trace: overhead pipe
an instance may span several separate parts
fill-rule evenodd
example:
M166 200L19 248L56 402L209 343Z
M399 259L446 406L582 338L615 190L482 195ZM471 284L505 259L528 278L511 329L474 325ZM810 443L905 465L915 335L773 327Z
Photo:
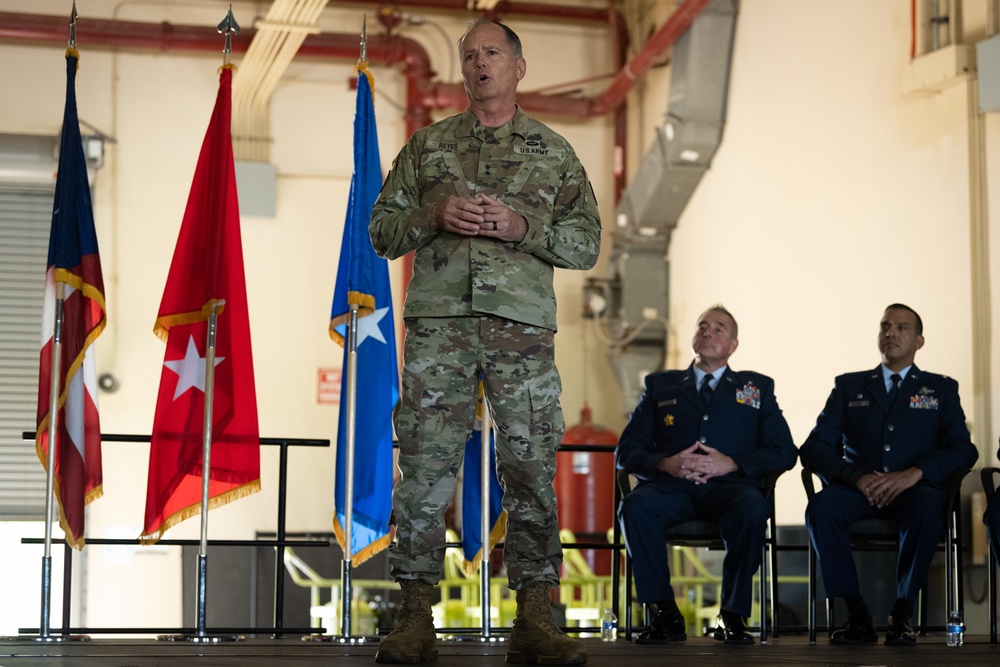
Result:
M689 27L711 0L686 0L647 42L632 61L623 65L606 91L597 97L572 97L518 92L517 101L526 111L567 115L579 117L592 117L606 114L618 108L639 79L648 71L655 59L664 53ZM437 84L432 87L432 95L427 101L428 105L437 108L455 107L463 109L466 97L463 84Z
M633 60L622 67L607 90L598 97L575 97L524 92L518 94L518 102L526 111L578 117L591 117L611 112L621 104L638 79L642 77L654 61L684 33L710 0L686 0L642 48ZM368 60L389 65L404 63L403 73L407 80L407 108L406 121L408 134L430 123L430 109L454 108L464 109L467 104L464 84L432 83L433 72L427 53L417 41L391 34L368 36ZM78 26L78 42L95 46L133 48L148 50L218 52L218 36L214 27L188 26L167 23L148 23L99 19L89 19ZM63 44L66 38L66 19L59 16L0 12L0 41L19 41ZM300 55L352 59L358 58L358 35L351 33L322 33L308 36L299 50ZM245 52L256 31L247 28L242 39L232 45L233 53ZM497 6L513 6L526 13L529 3L501 3ZM602 18L609 20L606 11Z
M626 187L627 141L627 121L628 111L627 101L615 107L614 116L614 143L612 161L612 171L614 182L614 203L616 208ZM612 55L615 59L615 67L620 70L626 64L628 41L627 27L621 14L609 6L608 11L608 20L612 45Z
M711 0L685 0L664 24L646 43L632 61L626 64L621 69L608 89L592 103L591 115L601 115L616 108L623 101L638 79L642 77L656 59L680 38Z
M555 21L559 22L569 20L605 25L607 21L607 12L599 8L529 2L518 2L511 0L499 0L491 10L475 10L470 0L392 0L391 5L393 9L410 8L417 8L452 14L472 12L477 12L494 20L500 20L504 17L516 17ZM369 5L380 8L387 6L386 0L349 0L352 5Z

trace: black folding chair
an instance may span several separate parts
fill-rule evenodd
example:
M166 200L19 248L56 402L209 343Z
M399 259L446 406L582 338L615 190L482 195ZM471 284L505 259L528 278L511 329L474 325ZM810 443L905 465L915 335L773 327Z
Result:
M945 485L945 498L946 518L938 548L945 550L946 564L946 592L949 609L962 610L964 605L963 580L961 519L959 515L960 503L960 490L963 479L971 470L963 469L952 473ZM878 518L856 522L849 527L852 550L863 551L891 550L899 551L899 526L895 520ZM816 563L817 557L811 539L808 551L808 626L810 643L816 643L816 590L817 586ZM921 591L916 630L926 630L928 601L926 591ZM813 478L814 472L805 466L801 473L808 500L811 502L816 493ZM832 635L835 625L833 604L831 598L826 598L826 607L828 634Z
M761 614L760 641L766 644L768 631L767 612L769 599L771 603L771 632L774 639L779 637L778 612L776 523L775 516L774 487L782 471L774 471L764 478L764 489L769 506L769 510L759 578L759 594ZM674 546L702 547L714 550L725 550L718 524L710 521L695 520L681 523L667 532L665 541ZM625 563L626 602L625 609L625 638L630 641L633 628L632 621L632 574L627 549L624 553ZM632 481L628 471L618 469L617 482L621 497L626 496L632 489ZM649 623L649 611L647 606L644 622L647 627Z

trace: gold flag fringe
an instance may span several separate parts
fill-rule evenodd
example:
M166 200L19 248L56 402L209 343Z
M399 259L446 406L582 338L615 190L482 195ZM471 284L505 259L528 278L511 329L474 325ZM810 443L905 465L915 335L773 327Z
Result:
M202 306L200 311L192 311L161 316L157 318L153 330L156 336L166 343L169 335L169 329L173 326L189 324L208 320L211 315L213 307L221 303L216 312L219 314L223 313L225 309L224 300L215 299L211 299Z
M375 101L375 91L374 78L369 69L368 68L369 62L366 60L363 61L359 60L354 69L356 73L365 75L368 81L371 92L373 106Z
M359 306L358 319L373 314L376 308L375 296L369 294L355 291L348 291L348 304L355 304ZM350 312L346 312L330 319L329 332L330 337L334 342L343 347L346 343L346 338L336 331L335 327L341 324L349 324L350 320Z
M388 548L391 542L391 533L387 533L351 557L351 563L352 567L356 567L368 560L380 552ZM343 555L347 553L345 534L344 529L339 522L338 518L334 515L333 522L333 531L338 543L342 550Z
M161 539L166 531L173 526L185 520L201 513L201 499L199 502L182 509L166 518L159 529L149 534L143 533L139 538L141 545L154 545ZM233 501L252 495L261 489L260 479L256 479L241 486L209 499L208 504L209 511Z
M490 551L502 540L506 532L507 516L507 512L503 511L498 518L493 528L490 533L488 542ZM470 577L474 576L478 572L482 558L483 552L481 547L471 561L463 559L461 566L463 573Z

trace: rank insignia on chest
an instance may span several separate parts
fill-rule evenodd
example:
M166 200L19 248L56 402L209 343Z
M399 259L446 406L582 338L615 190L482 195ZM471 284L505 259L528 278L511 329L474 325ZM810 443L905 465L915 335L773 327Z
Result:
M760 409L760 390L751 381L736 391L736 403L748 405L756 409Z
M664 424L669 427L674 425L674 416L671 414L667 414L663 419Z
M909 397L909 407L915 409L919 409L938 410L939 406L939 401L936 397L925 394L920 394Z

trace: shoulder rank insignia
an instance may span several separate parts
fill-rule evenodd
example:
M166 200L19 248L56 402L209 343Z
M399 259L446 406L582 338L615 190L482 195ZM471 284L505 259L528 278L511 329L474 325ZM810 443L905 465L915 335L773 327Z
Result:
M751 382L747 382L743 387L737 390L736 395L736 403L748 405L756 409L760 409L760 390Z

